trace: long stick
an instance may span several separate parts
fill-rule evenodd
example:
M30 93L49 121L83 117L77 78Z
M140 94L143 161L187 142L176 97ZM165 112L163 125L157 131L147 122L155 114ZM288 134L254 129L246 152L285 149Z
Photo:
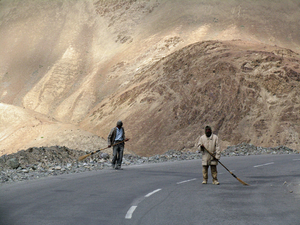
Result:
M106 149L110 147L106 147L101 149L100 149L85 155L79 157L78 160L81 161L88 157L89 157L89 156L101 151ZM125 140L122 141L117 143L116 143L110 146L111 147L118 144L125 142Z
M218 159L210 152L203 146L204 149L216 160L226 169L229 173L241 183L244 185L251 186L237 177L235 177L237 176L233 174L229 169L225 167L225 165L221 163L219 159Z

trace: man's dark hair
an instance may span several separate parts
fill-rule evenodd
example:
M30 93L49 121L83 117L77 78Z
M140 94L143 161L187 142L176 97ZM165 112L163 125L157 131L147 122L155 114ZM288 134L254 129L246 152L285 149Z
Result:
M205 130L210 129L208 130L212 130L210 126L206 126L205 129Z
M117 127L118 126L122 127L123 123L120 119L117 123Z

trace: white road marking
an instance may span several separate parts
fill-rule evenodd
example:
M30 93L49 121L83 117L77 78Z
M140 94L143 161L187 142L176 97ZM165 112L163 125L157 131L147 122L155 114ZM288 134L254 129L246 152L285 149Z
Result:
M161 190L162 189L159 189L155 190L153 192L149 193L146 195L144 196L147 197L148 197Z
M253 166L255 167L259 167L273 164L275 163L273 162L269 163Z
M134 212L137 207L138 206L131 206L127 213L125 217L125 219L131 219L132 217L133 212Z
M293 161L297 161L300 160L300 159L293 159Z
M182 182L177 182L177 184L180 184L192 181L193 181L198 179L194 178L193 179L181 181Z
M133 212L135 211L139 203L145 199L145 198L149 197L157 192L161 190L162 189L157 189L149 193L143 197L139 199L139 200L132 204L136 204L132 206L131 206L127 212L125 216L125 219L131 219L132 217Z

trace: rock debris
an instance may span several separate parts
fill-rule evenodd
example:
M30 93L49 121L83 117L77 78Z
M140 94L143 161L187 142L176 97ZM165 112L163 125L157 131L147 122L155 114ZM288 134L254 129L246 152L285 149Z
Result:
M31 148L7 155L2 155L0 158L0 184L31 180L51 176L57 176L63 174L79 173L84 172L111 168L111 155L104 153L94 154L82 161L78 161L78 157L90 153L87 151L83 151L73 150L66 147L56 146L50 147L39 147ZM134 165L148 163L156 163L189 160L201 159L201 153L198 151L194 152L188 151L170 150L161 155L156 155L149 157L142 157L137 155L125 154L123 160L123 166ZM222 153L222 157L224 157L258 155L275 154L299 154L299 151L283 146L274 147L272 148L258 147L251 144L243 143L233 146L228 146Z

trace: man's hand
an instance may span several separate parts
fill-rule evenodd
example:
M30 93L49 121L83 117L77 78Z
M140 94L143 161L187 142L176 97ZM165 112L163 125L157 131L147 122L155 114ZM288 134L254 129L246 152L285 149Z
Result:
M206 148L202 145L199 147L201 147L201 151L204 151L205 149Z
M108 145L108 148L112 147L110 146L112 145Z

